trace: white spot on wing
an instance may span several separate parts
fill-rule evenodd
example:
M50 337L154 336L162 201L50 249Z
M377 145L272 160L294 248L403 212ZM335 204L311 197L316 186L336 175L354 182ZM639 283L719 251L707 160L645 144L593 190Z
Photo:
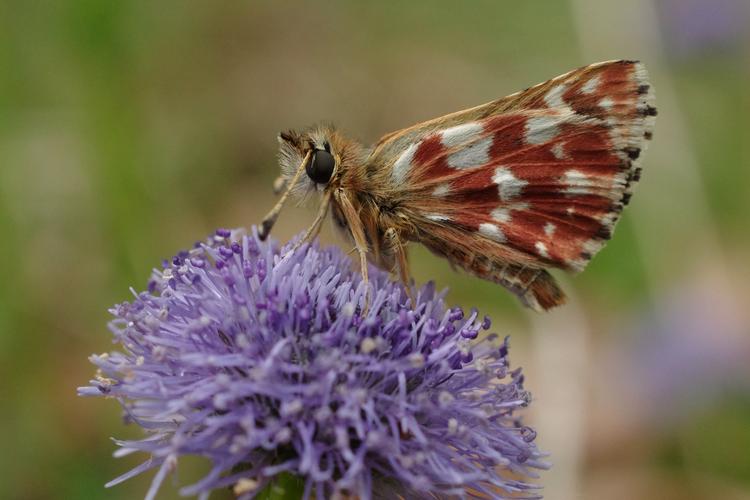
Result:
M512 211L517 210L528 210L531 206L527 203L523 202L521 203L515 203L507 205L500 206L492 210L491 215L492 219L497 222L503 224L507 224L511 222L512 218Z
M450 167L458 169L464 169L478 167L483 165L489 162L489 151L493 141L493 137L489 136L480 139L468 146L460 149L448 156L447 161Z
M491 213L491 217L496 221L500 223L504 223L505 224L511 222L510 208L499 207L494 209Z
M451 187L448 183L444 183L437 186L434 190L432 194L437 197L443 197L447 195L451 192Z
M488 223L482 223L479 227L479 232L483 235L493 240L501 243L506 241L505 235L497 225Z
M394 164L391 173L391 178L394 183L398 185L402 184L405 182L411 167L411 163L418 146L417 144L411 144L399 157Z
M551 108L560 107L567 107L566 103L563 101L562 96L566 89L566 84L561 84L553 87L545 94L544 99L545 103Z
M507 167L498 167L492 179L498 186L499 195L501 200L506 201L518 196L523 188L528 182L515 177Z
M450 221L451 219L447 215L436 213L429 213L424 215L428 220L432 220L438 222Z
M585 94L590 94L596 91L600 83L600 76L596 75L587 81L581 88L581 92Z
M576 170L568 170L563 177L563 182L566 186L564 192L570 194L587 194L591 192L589 188L595 184L591 179L581 172Z
M477 139L479 135L483 132L484 128L482 124L477 122L472 122L463 124L445 129L441 132L441 142L445 147L450 148L471 142Z
M539 241L535 242L535 247L539 255L545 258L549 258L549 254L546 246L543 242Z
M606 110L609 110L614 104L613 100L609 97L605 97L598 102L598 105Z
M534 116L527 119L525 130L525 139L528 144L542 144L548 142L558 135L559 131L559 125L565 121L565 115L547 115L545 116Z
M560 159L564 159L565 155L564 148L564 144L561 142L557 142L551 147L551 151L555 158Z
M556 229L556 225L552 223L549 222L545 224L544 228L544 232L546 236L552 236L554 233Z

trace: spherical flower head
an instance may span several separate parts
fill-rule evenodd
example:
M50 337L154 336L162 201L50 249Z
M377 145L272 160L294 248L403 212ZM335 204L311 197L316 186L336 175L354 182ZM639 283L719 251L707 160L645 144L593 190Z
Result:
M295 249L259 241L255 227L247 234L241 230L220 230L188 251L183 251L154 271L146 291L111 309L114 318L109 325L120 351L90 357L98 369L97 377L79 391L81 395L117 398L128 420L142 426L149 436L138 441L117 441L120 456L137 450L151 455L143 464L111 482L110 486L152 468L158 468L147 497L153 499L161 483L183 455L198 455L210 459L211 471L197 483L180 489L181 494L207 496L214 489L231 487L239 498L251 498L283 474L299 478L305 498L435 498L482 496L486 498L538 498L537 487L527 480L547 464L533 443L536 434L513 414L530 402L520 371L509 369L507 339L479 332L490 327L490 320L445 307L442 294L436 294L431 283L417 291L413 307L400 284L393 283L385 273L371 268L370 307L365 311L366 291L360 273L340 250L304 244Z

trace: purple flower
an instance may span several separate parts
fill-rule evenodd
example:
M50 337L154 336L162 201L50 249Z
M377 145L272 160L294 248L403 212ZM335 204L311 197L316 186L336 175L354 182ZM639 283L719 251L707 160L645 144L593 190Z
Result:
M665 44L668 51L676 56L685 58L740 50L746 45L747 29L747 21L750 10L747 0L663 0L655 3L660 15Z
M359 272L339 249L304 245L292 252L273 243L261 243L254 228L251 235L225 229L167 261L153 273L148 290L113 308L110 327L121 350L91 357L99 373L79 394L117 398L128 420L142 426L149 436L139 441L117 441L120 456L137 450L151 455L144 463L108 484L113 485L152 468L158 469L146 498L153 498L166 475L174 469L180 455L200 455L211 460L212 470L197 483L180 489L181 494L207 496L213 489L232 487L239 498L250 498L282 475L298 477L304 486L304 497L329 498L353 493L362 499L403 495L408 498L486 495L492 498L539 498L528 478L547 466L534 444L535 432L521 424L514 412L530 403L520 370L509 370L508 343L491 334L472 342L490 323L474 311L466 317L461 309L447 309L431 284L416 292L417 308L411 308L401 286L390 281L385 273L373 269L370 312L361 314L366 294Z

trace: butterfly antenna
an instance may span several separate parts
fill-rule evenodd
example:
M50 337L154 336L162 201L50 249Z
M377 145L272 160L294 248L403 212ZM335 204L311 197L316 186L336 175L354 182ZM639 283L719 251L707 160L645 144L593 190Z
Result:
M304 171L308 161L311 155L311 151L308 151L280 199L267 215L263 219L258 235L261 240L265 240L270 232L278 217L292 189L296 184Z

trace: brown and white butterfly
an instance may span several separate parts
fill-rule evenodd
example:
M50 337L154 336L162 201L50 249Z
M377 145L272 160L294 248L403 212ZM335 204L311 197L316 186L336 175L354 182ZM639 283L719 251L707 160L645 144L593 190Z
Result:
M581 271L608 240L640 174L639 157L651 137L654 120L653 93L643 64L633 61L609 61L589 65L530 88L486 104L423 122L385 136L370 149L344 137L331 126L318 126L302 132L287 131L279 135L281 174L276 186L287 190L261 226L260 236L265 239L290 192L298 197L317 190L322 196L318 214L302 241L315 237L329 209L336 223L352 237L367 281L367 258L379 267L398 274L408 289L409 273L405 244L416 241L473 275L505 286L531 308L545 310L564 302L565 297L547 268Z

